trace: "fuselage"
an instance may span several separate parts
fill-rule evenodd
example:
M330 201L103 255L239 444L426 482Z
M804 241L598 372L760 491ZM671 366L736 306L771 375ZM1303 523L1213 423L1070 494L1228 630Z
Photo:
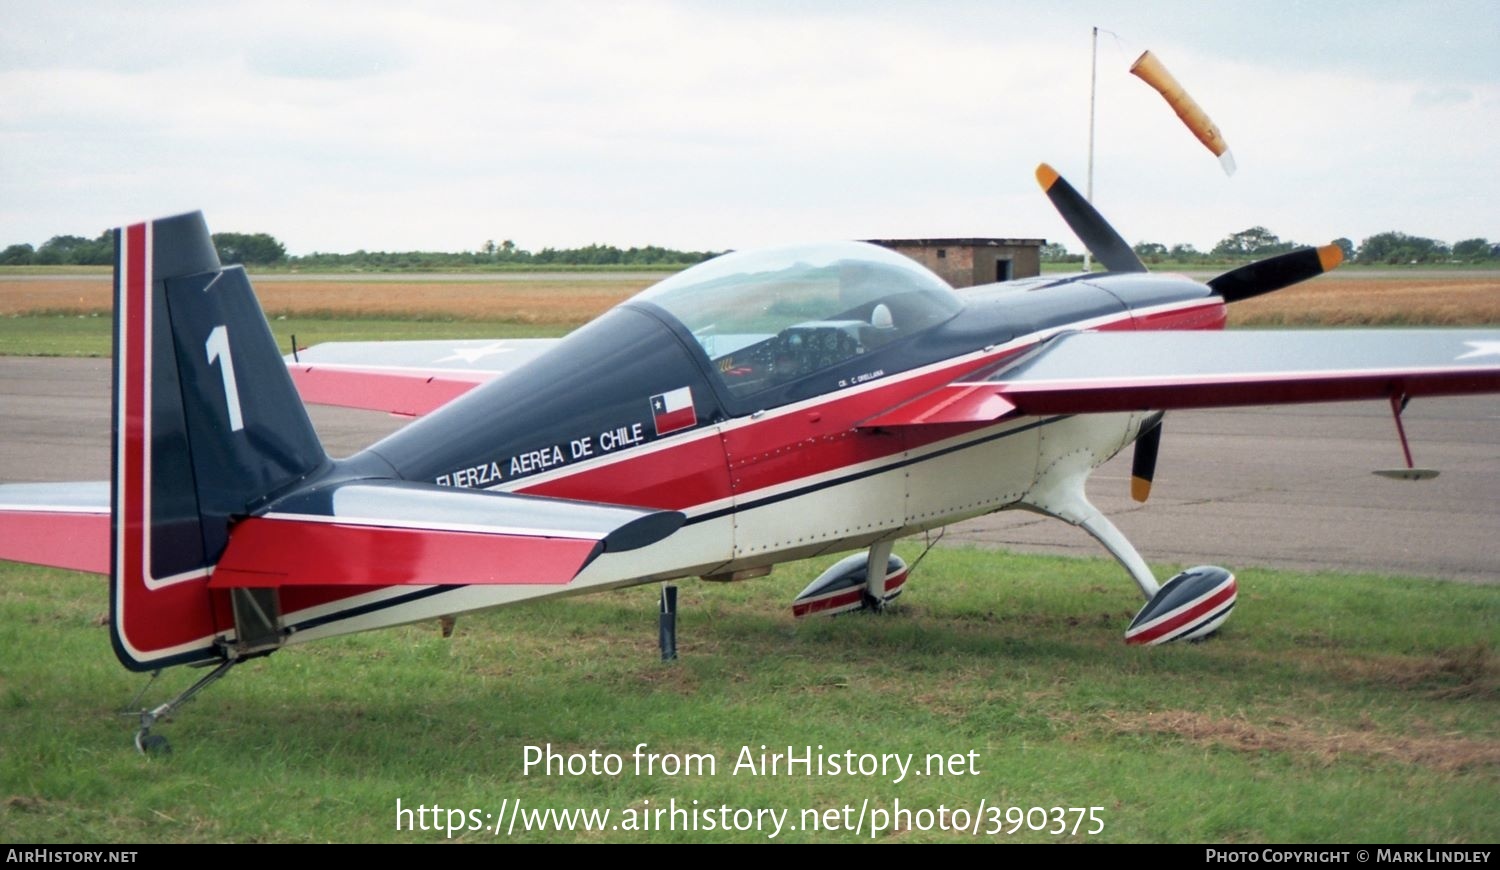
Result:
M457 587L419 597L400 589L384 590L286 616L300 641L535 598L690 576L727 575L787 561L857 548L1019 504L1049 463L1080 450L1101 463L1135 438L1144 413L1009 418L995 423L861 429L862 422L951 382L982 374L1028 353L1060 333L1081 330L1215 329L1224 326L1225 306L1206 286L1176 275L1086 275L991 284L956 294L915 274L916 290L899 274L851 270L846 263L836 273L840 288L821 310L798 308L798 296L810 293L806 276L764 266L761 273L793 291L755 302L757 320L729 324L694 294L717 294L729 279L710 273L706 291L689 281L623 303L532 360L344 461L343 472L679 511L688 518L683 528L653 546L599 557L566 586L511 585Z

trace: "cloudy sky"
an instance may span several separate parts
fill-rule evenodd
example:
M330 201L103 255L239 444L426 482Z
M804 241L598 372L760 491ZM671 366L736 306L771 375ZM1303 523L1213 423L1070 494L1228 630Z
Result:
M527 249L601 243L719 249L824 239L955 235L1044 237L1082 250L1037 190L1032 170L1046 160L1082 189L1086 178L1091 27L1100 27L1095 202L1129 240L1208 246L1256 223L1286 238L1315 243L1395 229L1445 240L1500 236L1500 2L1466 2L1002 2L484 2L60 2L0 1L0 247L201 208L215 231L271 232L293 252L467 248L509 238ZM1240 166L1231 178L1180 124L1164 101L1126 70L1149 47L1219 124Z

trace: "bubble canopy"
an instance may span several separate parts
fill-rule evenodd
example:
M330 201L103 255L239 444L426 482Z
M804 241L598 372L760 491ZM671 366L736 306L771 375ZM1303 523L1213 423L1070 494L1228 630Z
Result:
M743 396L832 367L950 319L963 304L943 280L908 257L868 243L838 242L731 253L690 268L638 294L632 301L648 303L672 316L693 335L732 394Z

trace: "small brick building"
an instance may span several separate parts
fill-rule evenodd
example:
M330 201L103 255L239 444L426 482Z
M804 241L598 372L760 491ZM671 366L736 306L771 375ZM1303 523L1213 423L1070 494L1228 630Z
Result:
M878 239L870 241L903 254L923 264L956 288L1040 275L1040 249L1046 240L1009 238L945 238L941 239Z

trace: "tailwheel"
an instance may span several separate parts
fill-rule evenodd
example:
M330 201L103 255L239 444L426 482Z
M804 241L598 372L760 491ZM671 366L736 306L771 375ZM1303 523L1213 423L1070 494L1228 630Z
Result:
M143 755L165 755L172 751L166 737L151 733L151 729L164 720L183 704L191 700L201 691L227 674L230 669L245 659L227 658L218 663L211 671L170 701L153 708L139 711L139 726L134 739L135 748Z
M1215 631L1227 620L1237 601L1237 583L1233 574L1222 568L1211 566L1199 566L1184 571L1163 584L1133 619L1124 636L1128 645L1155 645L1173 641L1203 639Z

